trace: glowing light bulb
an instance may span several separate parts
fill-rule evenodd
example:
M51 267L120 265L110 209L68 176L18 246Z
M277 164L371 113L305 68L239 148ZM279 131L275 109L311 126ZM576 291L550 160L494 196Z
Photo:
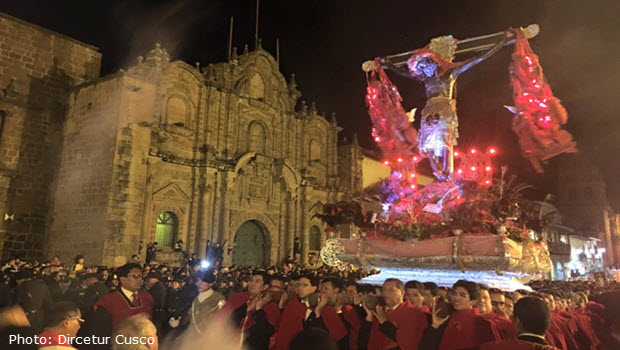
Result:
M375 137L375 142L380 142L380 137L376 136L378 137Z
M484 169L487 171L491 171L493 169L489 166L488 166Z
M413 173L409 176L413 178L415 177L415 174Z
M402 158L398 158L397 160L399 163L402 162Z
M474 154L478 151L474 148L472 148L471 150L470 148L470 153L473 154Z
M417 162L418 161L418 157L416 156L414 156L413 159L414 162Z
M471 169L472 171L476 171L476 167L474 166L472 166Z
M495 148L490 148L489 151L490 154L496 154L497 152Z
M462 174L463 170L462 169L458 169L457 172L458 174Z
M415 189L416 186L413 184L409 187L411 187L411 189Z
M389 161L387 160L385 160L384 163L385 165L389 165Z
M457 151L455 151L454 154L455 157L458 157L459 156L459 152Z
M487 184L490 184L490 180L486 180L485 183L485 184L489 185Z

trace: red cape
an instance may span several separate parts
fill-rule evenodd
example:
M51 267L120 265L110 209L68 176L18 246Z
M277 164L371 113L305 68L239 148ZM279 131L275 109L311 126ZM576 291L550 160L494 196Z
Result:
M459 310L454 312L450 317L447 325L443 334L439 349L440 350L468 349L476 347L483 343L500 340L500 336L494 324L490 321L479 315L477 309L470 309L468 310Z
M275 344L272 350L288 350L291 341L297 334L303 330L303 324L308 307L297 299L293 299L288 302L282 314L281 325L277 332Z
M395 342L382 333L379 329L379 324L377 320L373 320L368 345L368 350L382 350L397 347L403 350L414 350L418 349L419 344L422 339L424 332L428 325L426 315L421 311L413 306L408 300L399 305L394 311L388 311L388 320L396 326L397 330L396 334L397 342Z
M500 336L502 340L511 339L516 339L517 335L513 324L510 320L494 312L489 313L482 316L490 321L494 324L497 329Z
M361 326L361 323L357 313L354 307L350 305L343 305L342 310L343 316L350 325L349 336L350 334L349 340L349 344L350 350L357 350L358 346L359 334Z

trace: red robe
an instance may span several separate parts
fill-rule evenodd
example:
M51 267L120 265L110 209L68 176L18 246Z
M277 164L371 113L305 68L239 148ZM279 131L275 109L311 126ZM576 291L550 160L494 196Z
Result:
M354 307L350 305L344 305L342 308L342 312L344 319L348 322L350 326L349 335L349 346L350 350L357 350L358 348L359 335L361 324L359 317Z
M218 319L227 320L231 316L233 312L244 304L246 304L252 297L249 292L243 292L239 293L236 293L230 296L226 303L218 313L217 316Z
M552 311L550 317L551 315L551 320L552 324L555 322L563 335L566 343L566 349L571 350L581 350L578 345L575 339L576 325L568 320L559 315L556 311Z
M226 320L231 317L231 316L235 310L247 303L252 299L252 295L248 292L242 292L233 294L219 312L217 316L219 320ZM277 304L273 302L269 302L261 309L265 312L268 323L273 326L275 331L277 332L281 317L281 313ZM240 319L240 323L237 325L242 332L249 330L255 323L255 322L251 315L256 311L252 310L246 313L246 317Z
M516 332L513 323L508 319L494 312L491 312L482 316L487 319L493 323L497 329L501 339L516 339Z
M424 332L428 325L426 316L423 312L416 308L408 301L404 301L393 310L387 310L388 321L392 323L397 327L396 336L397 342L386 336L379 328L379 322L375 319L373 321L368 342L368 350L383 350L398 347L403 350L414 350L419 349L419 344L422 339Z
M288 350L291 342L294 337L303 330L303 325L308 307L303 303L297 299L293 299L288 302L282 314L281 325L276 335L276 340L273 349L276 350Z
M545 336L547 342L551 345L564 350L568 349L565 336L561 326L558 321L551 317L550 325Z
M138 291L138 295L139 305L133 305L131 301L119 290L106 295L97 301L94 305L95 312L101 306L112 318L112 324L113 328L126 319L134 315L143 314L147 315L151 320L154 303L152 296L147 291Z
M610 333L609 324L607 321L606 313L606 309L604 305L591 301L586 304L585 309L582 309L581 313L582 312L589 316L591 320L591 325L600 343L604 343L608 338Z
M585 315L580 314L574 311L557 311L557 313L568 321L572 331L574 331L576 341L578 345L579 349L590 350L596 350L597 344L598 346L598 341L590 325L590 319Z
M314 307L310 307L295 298L294 300L289 301L283 312L276 338L274 348L276 350L288 350L290 343L295 336L303 330L308 310L314 310ZM347 333L346 327L335 310L333 306L325 306L321 313L321 318L323 323L331 336L336 342L343 338Z
M559 350L553 346L547 345L542 345L534 343L526 342L521 341L517 339L511 339L507 340L503 340L484 344L479 347L479 350Z
M460 310L456 311L450 316L443 334L440 345L439 350L472 349L483 343L500 340L500 336L494 324L490 321L479 315L477 309L471 309L467 310Z

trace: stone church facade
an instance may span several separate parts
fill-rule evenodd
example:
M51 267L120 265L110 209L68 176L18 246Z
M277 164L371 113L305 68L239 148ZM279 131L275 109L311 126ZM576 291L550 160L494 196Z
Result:
M84 254L89 263L120 264L133 254L144 253L145 243L155 241L167 247L182 239L188 251L204 256L207 240L225 242L225 264L277 264L291 256L295 237L301 237L302 257L319 248L325 239L322 223L312 216L321 211L323 204L339 200L347 193L360 190L362 150L356 145L338 145L338 134L341 130L333 116L328 119L300 100L301 94L293 77L287 82L273 57L260 47L231 57L228 61L200 67L173 60L159 44L127 70L98 78L101 55L92 47L2 14L0 32L5 24L14 31L29 30L56 43L65 40L76 47L52 56L51 63L59 68L57 76L71 78L51 100L59 100L55 116L41 117L46 130L38 135L27 135L38 156L50 154L49 162L23 162L31 167L20 172L2 169L1 196L4 213L15 216L2 223L3 254L60 255L65 262L77 253ZM7 130L19 134L19 121L28 119L18 114L9 99L0 99L3 118L2 150L7 144ZM46 175L40 193L24 198L17 196L19 183L38 183L25 177L28 172ZM38 227L27 226L26 213L38 199L41 205L36 211ZM5 46L0 46L0 72L9 68L19 72L22 67L13 62L4 63ZM32 91L23 91L24 100L37 101ZM26 157L27 149L17 156ZM22 240L33 244L20 245ZM34 75L26 73L24 80ZM3 76L0 83L8 84Z

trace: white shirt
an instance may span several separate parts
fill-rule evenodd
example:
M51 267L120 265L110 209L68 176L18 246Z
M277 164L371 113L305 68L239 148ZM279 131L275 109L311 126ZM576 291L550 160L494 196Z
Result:
M124 295L132 302L133 302L133 298L134 292L132 292L122 287L121 286L121 290ZM135 293L137 293L136 291Z
M210 297L213 293L213 290L211 289L208 290L203 292L200 292L198 296L197 296L199 304L200 303L201 303L206 299Z

